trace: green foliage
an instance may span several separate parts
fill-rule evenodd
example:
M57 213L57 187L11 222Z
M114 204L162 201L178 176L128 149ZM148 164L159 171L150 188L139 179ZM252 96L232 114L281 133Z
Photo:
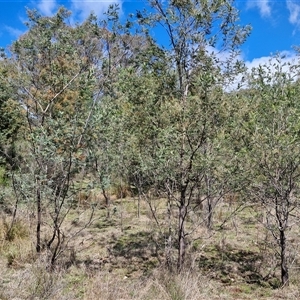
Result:
M286 64L278 56L273 58L272 63L253 69L249 76L249 90L240 93L241 100L244 104L241 110L240 121L241 126L240 131L244 144L240 148L248 180L248 185L246 189L251 198L262 206L266 213L264 224L274 237L280 254L281 280L282 285L287 284L289 279L288 269L291 256L289 248L289 234L291 222L297 222L299 206L298 202L299 194L300 157L299 120L300 108L298 99L299 89L299 83L294 80L293 74L298 71L299 66Z
M299 84L293 80L292 74L295 70L294 67L287 72L282 71L285 65L278 61L273 72L262 66L252 72L252 82L253 88L245 96L243 100L248 106L247 118L243 124L243 129L247 131L247 148L246 153L252 155L248 158L248 162L255 166L252 170L255 176L251 178L253 181L251 185L264 193L258 195L262 199L268 199L272 200L277 197L284 198L288 196L292 193L295 197L298 193L298 185L297 181L299 169L299 128L299 120L300 108L297 97L299 90Z
M1 60L0 63L0 109L1 113L0 132L2 138L9 138L13 133L17 131L18 127L18 123L16 119L18 108L17 104L12 100L13 94L14 92L12 84L7 80L11 66L5 61ZM14 122L11 121L14 120Z
M188 244L187 236L204 222L211 231L215 206L227 195L238 195L239 202L247 198L263 205L267 213L268 227L282 247L282 233L288 231L291 212L297 211L299 198L300 132L299 82L292 77L299 66L286 66L279 60L271 66L261 66L246 74L248 89L228 93L228 86L236 76L244 71L243 63L238 60L239 48L249 34L251 28L238 25L238 12L231 1L155 1L149 1L149 10L140 11L122 23L116 6L110 6L105 19L99 22L93 14L81 24L69 25L70 12L61 7L53 17L43 17L36 11L28 11L28 31L11 46L11 56L0 61L0 154L1 158L0 183L5 183L4 175L9 161L12 181L16 197L28 205L35 202L37 222L37 250L48 248L53 263L63 250L64 240L63 223L83 185L78 183L84 178L90 183L86 186L102 191L108 207L111 192L124 198L133 188L139 200L143 198L152 206L152 195L163 197L168 203L167 220L160 221L153 206L151 212L160 231L166 233L164 238L170 242L166 254L175 244L178 251L178 272L182 269ZM167 45L159 45L155 40L155 31L163 27ZM194 224L185 225L201 206L205 208ZM170 284L171 298L182 297L180 290ZM40 235L46 223L52 232L43 239ZM195 251L201 248L199 243L190 243ZM18 229L14 228L9 239L13 239Z
M15 145L18 138L18 134L21 130L24 123L24 119L21 108L17 101L16 92L13 82L9 79L14 69L13 65L5 58L4 60L0 60L0 165L2 169L2 165L6 170L17 167L17 162L15 149ZM2 177L1 181L5 182L5 178L1 176Z
M9 182L8 179L6 175L6 170L5 168L0 166L0 186L6 186L8 183Z
M10 73L10 78L17 93L19 103L25 111L26 122L22 133L27 154L23 158L23 162L19 166L21 172L14 176L14 186L16 195L25 200L33 200L36 206L37 227L36 236L37 240L36 245L37 252L46 247L51 251L51 264L54 264L64 244L64 236L61 229L63 222L71 207L74 192L72 188L76 176L85 166L86 155L85 149L88 142L87 133L91 133L89 121L94 104L95 77L92 71L96 43L95 36L100 33L92 17L82 24L74 27L67 25L67 19L71 14L62 7L53 17L42 17L35 11L28 11L29 20L27 33L14 43L11 49L12 53L10 60L16 65L22 65L22 69L17 69ZM41 228L44 224L41 218L46 218L52 233L45 238L41 238Z
M110 47L110 59L104 66L104 75L108 77L110 85L105 84L104 95L99 104L93 121L98 129L98 133L93 142L93 158L101 186L107 188L111 182L117 181L134 186L140 196L145 196L151 189L175 202L179 209L179 226L174 232L175 236L183 236L179 243L179 258L183 260L186 245L184 223L193 206L198 206L202 198L211 199L218 197L227 190L231 189L234 173L230 165L233 155L228 156L227 145L225 139L228 129L227 119L229 107L223 104L231 98L226 97L223 86L242 70L236 61L237 49L249 33L249 27L237 27L237 10L226 1L211 2L207 1L189 1L185 3L152 1L150 13L140 12L135 16L138 22L137 30L140 34L132 38L123 26L118 26L119 21L114 12L108 13L114 39L108 38L107 43ZM151 30L156 30L158 24L163 25L170 46L166 48L157 44L149 34ZM113 62L123 49L119 41L125 42L124 37L132 43L125 43L133 55L117 68L118 72L114 72ZM224 59L210 50L213 46L232 53ZM137 43L144 43L137 56L133 41ZM220 24L221 31L216 31L214 24ZM122 55L127 57L127 51Z

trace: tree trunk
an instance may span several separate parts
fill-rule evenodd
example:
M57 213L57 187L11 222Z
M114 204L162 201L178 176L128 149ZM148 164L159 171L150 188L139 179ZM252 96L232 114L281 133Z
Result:
M180 206L179 205L179 210L178 239L178 255L177 270L179 274L181 272L184 265L185 256L186 248L185 226L186 209L187 210L185 202L185 197L181 197Z
M209 195L207 199L207 208L208 212L207 219L207 226L208 230L211 230L212 229L213 217L213 205L212 200Z
M139 191L138 199L137 212L137 217L140 218L140 209L141 195Z
M281 256L281 278L282 286L288 285L289 281L289 275L287 259L286 252L286 240L285 233L284 229L281 229L280 232L280 238Z
M171 253L172 253L172 205L171 200L169 195L168 198L167 208L168 224L168 236L166 244L165 252L166 258L166 265L169 271L172 272L173 270L173 265Z
M207 227L210 231L212 229L213 215L213 200L211 196L210 185L210 180L208 176L209 175L205 175L206 186L206 190L207 206L207 211L208 215L207 216L207 220L206 225L207 223Z
M102 193L105 199L105 203L106 211L107 212L106 215L107 219L110 219L110 195L106 193L106 191L104 187L102 185Z
M13 188L15 195L16 200L15 203L12 219L10 226L6 234L6 239L9 239L10 235L16 220L17 210L18 210L19 198L17 192L16 184L14 175L12 178Z
M40 253L41 251L41 196L39 182L37 181L38 186L37 189L37 200L36 198L37 204L37 220L36 237L36 249L37 253Z
M56 261L60 246L61 246L62 242L61 237L61 233L59 227L57 227L56 230L57 243L52 254L51 261L51 271L55 270L54 269L54 268Z

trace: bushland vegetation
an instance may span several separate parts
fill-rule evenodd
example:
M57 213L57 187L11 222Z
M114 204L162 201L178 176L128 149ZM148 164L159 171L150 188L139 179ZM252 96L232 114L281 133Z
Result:
M276 298L299 299L299 256L298 245L300 158L299 62L289 65L278 55L273 58L272 63L248 70L240 59L239 49L250 33L250 28L239 23L238 12L230 1L203 1L169 2L155 0L148 3L148 9L120 19L117 6L111 6L103 17L89 16L84 22L71 26L69 20L71 13L62 6L53 17L42 16L36 11L28 11L28 30L7 49L1 51L0 68L0 198L1 211L0 234L0 263L5 274L0 281L0 299L272 299ZM154 39L158 32L165 37L166 44L161 45Z

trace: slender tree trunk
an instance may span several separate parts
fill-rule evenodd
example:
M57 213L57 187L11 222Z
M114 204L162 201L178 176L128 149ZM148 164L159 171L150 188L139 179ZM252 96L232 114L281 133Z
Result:
M55 264L59 250L60 247L62 243L61 237L61 233L59 227L57 227L56 230L57 243L52 254L51 261L51 269L53 272Z
M211 230L213 221L213 200L211 196L210 185L210 179L208 175L205 175L206 186L206 190L207 206L207 220L206 224L208 229Z
M9 229L6 234L6 239L8 239L10 235L16 220L16 218L18 207L19 201L19 197L17 193L17 189L14 175L12 178L12 180L14 193L16 198L13 214L11 223Z
M208 210L207 223L207 227L209 231L210 230L212 229L213 217L213 207L212 200L209 195L208 197L207 200Z
M137 217L140 218L140 207L143 193L142 190L142 180L140 176L138 175L137 179L136 180L138 188L138 198L137 213Z
M107 219L110 219L110 195L108 194L107 193L104 187L102 185L102 193L105 199L105 204L107 213L106 215Z
M172 272L173 270L173 266L171 253L172 247L172 205L170 196L168 196L167 210L168 222L168 235L166 243L165 253L166 257L166 265L169 271Z
M122 180L121 178L120 185L120 191L121 203L121 207L120 218L121 232L125 231L124 230L123 217L123 192L123 190Z
M280 232L280 238L281 256L281 281L283 286L288 285L289 281L289 273L287 260L286 249L286 238L284 229L281 229Z
M185 201L185 193L183 190L181 193L181 197L179 209L179 215L178 234L178 253L177 270L180 274L184 265L186 248L186 244L185 225L185 220L187 209Z
M138 198L137 213L137 217L140 218L140 206L141 198L141 194L139 191Z
M37 210L37 220L36 237L36 249L37 253L40 253L41 251L41 224L42 220L41 211L41 195L39 183L39 180L37 180L37 189L36 193L37 200L36 198Z

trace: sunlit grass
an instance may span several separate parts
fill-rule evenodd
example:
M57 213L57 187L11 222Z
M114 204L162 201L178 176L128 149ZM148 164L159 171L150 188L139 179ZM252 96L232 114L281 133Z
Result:
M290 286L282 290L275 288L280 285L279 276L274 257L274 242L265 228L257 221L260 217L258 208L246 208L236 215L221 228L219 226L234 208L222 203L215 210L213 230L208 230L202 221L203 215L197 217L199 224L193 223L195 218L189 219L187 225L189 231L188 240L189 244L186 259L186 268L181 275L168 273L164 265L165 245L168 227L165 199L153 199L158 225L149 210L149 206L144 200L140 204L140 218L137 214L137 199L130 197L112 201L109 218L106 209L100 206L85 208L76 208L71 210L62 227L66 238L70 239L60 257L54 270L50 272L47 269L47 253L43 252L40 256L35 255L34 240L34 221L24 211L21 219L17 219L10 237L5 239L11 216L6 216L0 227L1 244L0 253L0 263L6 276L2 279L0 299L5 299L38 297L38 299L186 299L194 300L215 299L299 299L299 290L300 278L298 274L298 258L292 265ZM173 240L172 262L176 264L176 239ZM172 225L176 226L176 206L172 212L174 219ZM294 230L291 234L296 244L298 234ZM42 233L46 234L46 227Z

